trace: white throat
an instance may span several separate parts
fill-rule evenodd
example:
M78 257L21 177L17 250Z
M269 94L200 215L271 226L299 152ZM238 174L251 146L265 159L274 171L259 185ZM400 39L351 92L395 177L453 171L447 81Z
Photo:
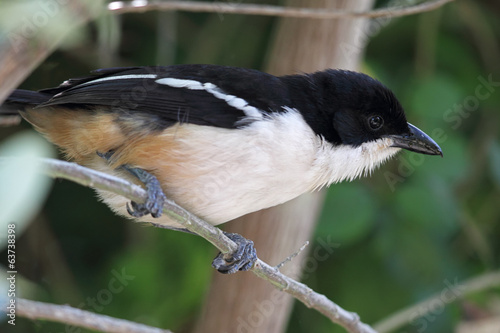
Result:
M389 138L384 138L364 143L357 147L345 146L334 146L328 142L321 140L314 167L317 178L314 182L314 189L316 189L346 180L351 181L359 177L370 175L372 171L396 154L401 149L392 147L393 140Z

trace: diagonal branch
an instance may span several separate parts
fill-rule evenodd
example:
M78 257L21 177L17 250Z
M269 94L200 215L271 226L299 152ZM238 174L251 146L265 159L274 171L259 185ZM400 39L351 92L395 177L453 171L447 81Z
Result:
M284 7L279 6L252 4L245 4L233 2L211 2L189 1L167 1L159 2L137 1L128 2L122 1L114 1L108 4L108 9L113 12L118 14L127 13L139 13L156 10L161 11L171 11L176 10L192 12L204 12L230 14L238 14L289 17L302 18L327 19L344 18L356 18L360 17L369 18L391 17L406 16L431 11L436 9L454 0L431 0L410 7L398 6L367 11L340 11L320 9Z
M257 259L251 270L254 274L269 282L279 289L288 293L305 304L305 305L318 311L327 317L333 322L339 324L351 333L377 333L371 327L361 322L357 314L345 310L321 294L317 293L305 285L281 273L277 268ZM140 187L119 178L72 163L51 159L41 159L41 165L44 173L52 177L68 179L82 185L115 193L142 204L147 198L146 192ZM179 206L172 201L167 200L163 208L163 213L174 219L189 230L201 236L218 248L224 254L232 253L236 248L236 244L224 235L220 230ZM12 158L1 157L0 164L8 163Z
M64 323L77 326L109 333L172 333L171 331L153 327L125 320L94 313L65 305L58 305L23 299L17 299L17 315L33 319L41 319Z

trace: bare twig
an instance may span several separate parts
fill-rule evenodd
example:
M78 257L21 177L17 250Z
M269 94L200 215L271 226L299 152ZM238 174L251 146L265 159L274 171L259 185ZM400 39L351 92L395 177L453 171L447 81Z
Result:
M231 14L238 14L287 17L325 19L362 17L367 18L394 17L410 15L431 11L455 0L432 0L414 6L406 7L400 6L360 12L358 11L337 11L321 9L301 8L284 7L267 5L249 4L222 2L177 1L150 2L146 1L113 1L108 5L108 9L118 14L125 13L138 13L155 10L164 11L171 11L176 10L194 12L205 12Z
M289 256L284 260L274 267L277 269L279 269L298 255L309 245L309 241L306 241L298 250Z
M315 309L326 316L333 322L343 326L349 333L376 333L371 327L361 322L357 314L346 311L323 295L315 292L305 285L283 274L277 269L258 259L251 271L256 275L268 281L279 289L288 293L309 307ZM73 163L50 159L41 159L42 164L45 168L44 172L51 176L71 180L82 185L116 193L136 202L143 203L147 196L145 191L140 187L119 178L77 165ZM164 206L163 213L169 216L189 230L198 234L210 242L223 253L232 253L236 248L236 244L228 238L217 228L202 220L176 204L172 201L167 201ZM0 164L7 163L10 159L4 157L0 159Z
M64 323L77 326L109 333L172 333L171 331L153 327L125 320L98 314L64 305L58 305L23 299L17 299L17 315L33 319L41 319Z

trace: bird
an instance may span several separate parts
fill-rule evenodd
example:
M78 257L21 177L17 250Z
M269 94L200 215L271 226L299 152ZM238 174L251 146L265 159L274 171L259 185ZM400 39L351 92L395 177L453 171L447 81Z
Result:
M286 202L302 194L367 175L403 149L422 154L443 156L441 148L432 138L407 121L404 110L393 92L379 81L363 73L339 69L328 69L311 73L276 76L255 69L203 64L184 64L180 65L123 67L99 69L84 77L68 79L57 87L37 91L15 90L0 107L0 114L18 113L64 153L68 159L87 167L123 178L145 187L149 199L141 205L119 195L97 189L100 197L111 209L120 215L172 229L184 230L183 226L160 212L166 196L215 226L246 214ZM252 242L235 233L227 235L240 245L232 260L214 260L214 265L222 274L250 268L256 257Z

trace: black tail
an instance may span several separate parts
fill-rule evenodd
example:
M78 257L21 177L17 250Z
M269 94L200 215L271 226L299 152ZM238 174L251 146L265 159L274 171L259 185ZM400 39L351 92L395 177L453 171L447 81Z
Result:
M37 105L45 102L49 100L53 95L40 92L18 89L13 91L11 95L6 99L2 105L0 105L0 116L5 115L18 115L20 110L21 112L26 107L33 107Z

